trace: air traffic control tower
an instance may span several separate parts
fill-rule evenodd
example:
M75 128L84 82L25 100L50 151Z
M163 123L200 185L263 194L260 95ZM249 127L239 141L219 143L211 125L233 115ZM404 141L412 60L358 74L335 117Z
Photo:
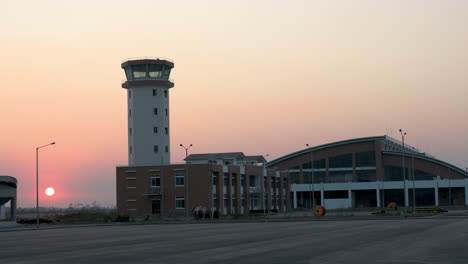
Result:
M170 164L169 97L169 88L175 87L173 81L169 79L171 69L175 66L171 60L155 58L156 59L146 59L128 60L123 62L121 66L125 72L126 78L121 87L127 89L128 109L128 144L129 166L144 166Z

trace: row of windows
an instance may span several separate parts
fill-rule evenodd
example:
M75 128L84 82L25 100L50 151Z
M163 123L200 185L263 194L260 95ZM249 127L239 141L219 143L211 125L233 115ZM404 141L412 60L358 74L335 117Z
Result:
M153 127L153 133L157 134L158 132L158 127ZM132 136L132 128L129 128L129 136ZM169 128L165 127L165 134L168 135L168 129Z
M176 173L175 178L175 186L178 187L183 187L185 184L185 175L182 173ZM160 175L152 175L150 178L150 186L154 188L155 187L159 187L161 186L161 182Z
M154 145L153 147L153 151L154 153L158 153L159 151L159 147L158 145ZM133 153L133 149L131 145L129 148L129 153L131 154ZM165 152L168 153L169 151L169 147L167 146L165 146Z
M255 187L259 186L259 184L257 176L253 175L249 175L249 187ZM280 179L278 178L271 178L271 184L272 188L279 188L280 184ZM237 185L237 174L233 173L231 177L231 187L236 187ZM219 174L217 173L219 172L213 172L212 178L212 182L213 186L216 186L218 181L217 178ZM228 175L227 173L224 173L223 182L224 186L228 186L229 182ZM241 181L241 186L245 186L245 176L246 175L242 174L240 179ZM264 177L264 184L266 190L266 187L267 177ZM284 186L286 186L286 182L285 184L286 179L284 178L283 177Z
M159 151L159 146L158 145L154 145L153 147L153 151L154 153L158 153ZM170 151L169 150L168 146L165 146L165 151L166 153Z
M157 96L157 89L153 89L152 91L152 95L155 96ZM164 95L166 99L168 96L168 91L166 90L164 90ZM132 91L128 90L128 98L131 98L131 92Z
M153 113L154 115L158 115L158 108L153 108ZM168 116L168 110L166 107L165 111L165 115Z
M329 161L329 168L349 168L353 167L352 154L350 153L345 154L327 158ZM369 152L359 152L355 153L356 163L356 167L371 167L376 166L375 152L371 151ZM326 159L321 159L319 160L314 160L312 165L311 161L302 164L302 169L312 169L310 168L319 169L326 169ZM297 167L290 168L290 170L299 169L299 166L295 166Z

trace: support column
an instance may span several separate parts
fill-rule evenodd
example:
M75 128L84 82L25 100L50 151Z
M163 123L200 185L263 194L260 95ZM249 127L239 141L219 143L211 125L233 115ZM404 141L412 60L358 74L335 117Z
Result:
M466 177L465 180L465 205L468 205L468 180Z
M439 206L439 180L438 178L435 182L434 192L435 200L435 205L438 206Z
M16 198L12 198L10 201L10 213L11 219L9 220L16 222Z
M348 202L351 208L353 208L353 204L352 193L349 182L348 184Z
M376 194L377 206L379 209L381 206L380 190L379 185L380 187L380 182L377 182Z
M409 202L408 187L408 181L405 180L404 189L404 199L405 207L409 207Z
M297 207L297 193L295 190L293 193L293 206L295 210Z
M321 186L320 192L321 198L321 206L325 206L324 199L324 186L322 181Z

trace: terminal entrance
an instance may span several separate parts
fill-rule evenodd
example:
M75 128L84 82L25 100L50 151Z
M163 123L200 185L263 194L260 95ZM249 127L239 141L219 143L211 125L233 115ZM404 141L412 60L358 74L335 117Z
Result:
M161 212L161 200L152 200L152 214L160 214Z

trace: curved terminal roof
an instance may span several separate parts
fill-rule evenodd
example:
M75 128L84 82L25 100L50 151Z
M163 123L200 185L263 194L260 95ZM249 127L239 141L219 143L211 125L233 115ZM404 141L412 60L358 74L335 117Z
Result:
M271 161L266 164L267 166L271 166L277 163L308 153L319 150L350 144L357 143L372 141L383 140L388 140L394 144L398 144L399 141L396 140L387 136L376 136L374 137L368 137L358 138L340 141L325 144L309 148L308 148L298 151L292 153L278 158Z
M365 142L374 141L382 141L387 144L396 146L402 149L402 142L395 139L391 137L384 135L386 136L379 136L358 138L334 142L321 145L309 148L294 152L290 154L283 156L271 161L266 164L269 167L289 159L315 151L349 144ZM405 145L406 154L399 151L387 151L383 150L381 154L394 155L405 155L411 157L411 154L420 159L436 163L445 166L454 170L468 177L468 172L464 171L464 170L446 162L437 159L425 153L421 153L418 149L407 145Z
M382 151L382 154L387 155L392 155L409 157L413 157L417 159L425 160L443 166L447 167L459 173L468 177L468 172L460 168L441 160L437 159L433 157L422 154L415 154L405 153L393 151Z

